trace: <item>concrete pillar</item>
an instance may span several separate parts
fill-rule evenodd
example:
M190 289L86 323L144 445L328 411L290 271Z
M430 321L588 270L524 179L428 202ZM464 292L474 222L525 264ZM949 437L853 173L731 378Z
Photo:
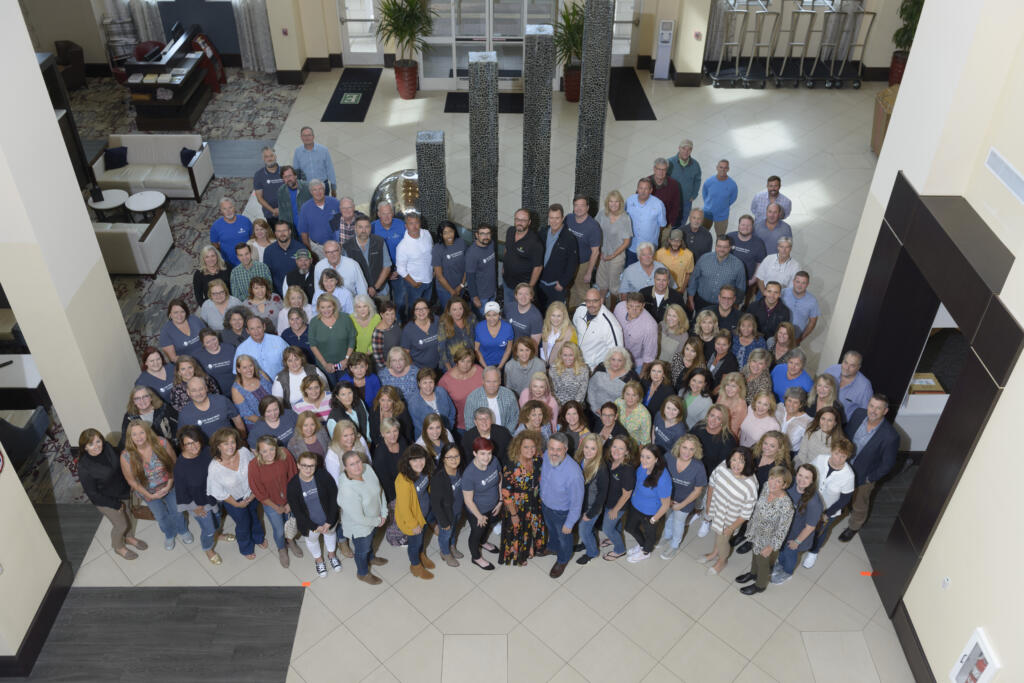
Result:
M119 429L129 391L140 369L93 230L92 222L78 184L17 3L0 8L0 43L6 46L5 82L18 96L18 105L6 109L0 132L0 202L6 215L0 226L0 280L42 378L70 441L75 443L81 430L91 426L103 432Z
M444 131L428 131L418 131L416 139L416 155L419 195L419 204L422 216L422 224L432 230L436 230L439 223L447 218L447 194Z
M600 201L606 113L608 105L608 94L614 11L614 0L586 0L584 11L585 16L581 78L581 92L579 104L575 183L574 194L589 197L592 208L599 206Z
M498 141L498 66L496 52L469 52L469 122L471 178L471 230L483 223L497 225L499 148Z
M552 82L555 66L555 53L553 41L553 27L549 25L527 25L525 35L524 76L523 157L522 176L522 206L539 216L545 216L549 204L551 119L552 113Z

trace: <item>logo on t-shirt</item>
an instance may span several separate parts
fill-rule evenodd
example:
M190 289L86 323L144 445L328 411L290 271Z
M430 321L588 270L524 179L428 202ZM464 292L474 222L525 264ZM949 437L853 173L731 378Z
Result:
M461 251L453 252L445 254L445 258L446 260L450 260L456 257L463 255L464 251L460 250Z
M436 344L438 339L438 335L434 335L425 337L418 340L417 343L420 347L426 343Z

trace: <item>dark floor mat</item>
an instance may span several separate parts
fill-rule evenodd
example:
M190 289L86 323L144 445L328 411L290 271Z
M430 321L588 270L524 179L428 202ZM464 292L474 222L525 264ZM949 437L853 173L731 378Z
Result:
M329 122L363 122L366 116L382 72L382 68L345 68L342 73L337 86L320 121Z
M634 68L630 67L611 67L608 100L616 121L657 120Z

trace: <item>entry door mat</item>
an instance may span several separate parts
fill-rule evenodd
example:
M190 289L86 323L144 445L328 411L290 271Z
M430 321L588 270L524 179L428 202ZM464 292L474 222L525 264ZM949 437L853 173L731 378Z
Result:
M65 600L29 680L98 682L141 681L148 683L178 683L197 681L279 682L286 680L304 589L300 587L222 588L73 588ZM137 643L141 635L148 646L143 655L117 656L111 649L111 643Z
M382 70L381 68L345 68L340 76L338 84L321 119L324 122L360 122L364 121L377 86Z
M634 68L630 67L612 67L610 71L609 92L609 101L615 120L620 121L656 120L655 114L649 102Z
M498 97L499 113L509 114L513 113L522 115L524 107L522 93L499 93ZM446 96L444 110L445 113L469 113L469 92L449 92Z

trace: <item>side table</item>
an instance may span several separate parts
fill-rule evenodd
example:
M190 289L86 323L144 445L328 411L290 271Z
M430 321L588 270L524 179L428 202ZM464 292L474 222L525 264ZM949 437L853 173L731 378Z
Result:
M147 190L131 195L124 203L125 206L133 215L137 213L142 215L145 220L151 218L155 211L162 207L167 201L167 197L161 192L152 190Z
M103 201L97 202L90 198L86 200L87 206L93 209L98 219L104 221L109 221L111 214L116 216L129 198L128 192L117 189L107 189L102 191Z

